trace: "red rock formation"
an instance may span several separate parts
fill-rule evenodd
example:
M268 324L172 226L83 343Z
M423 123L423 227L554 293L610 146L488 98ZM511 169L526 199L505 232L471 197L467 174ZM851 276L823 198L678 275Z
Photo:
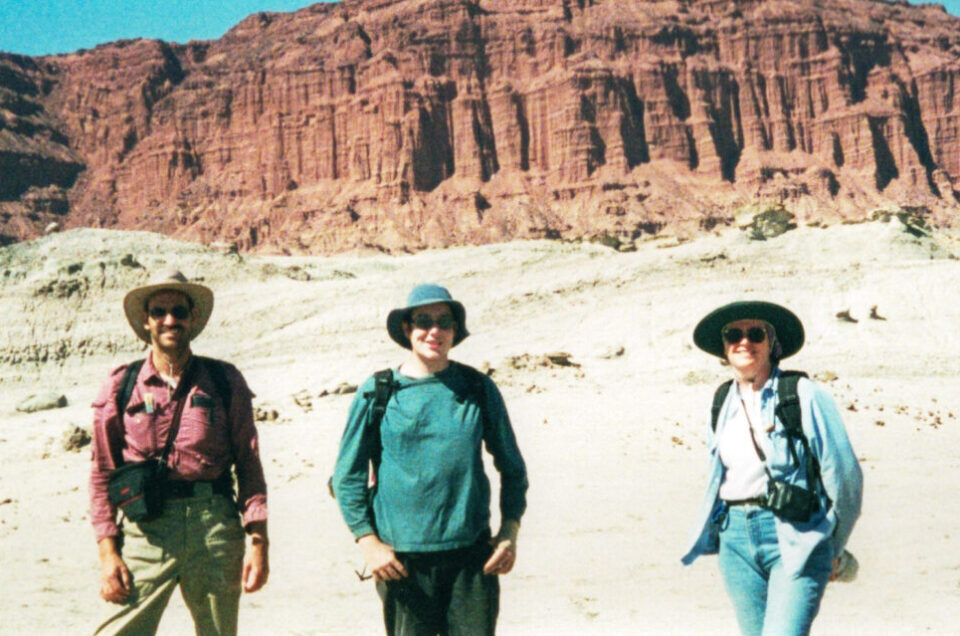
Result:
M52 218L67 226L104 226L149 229L193 239L237 241L243 248L327 252L366 246L395 250L540 236L572 237L609 233L628 238L670 227L683 231L728 222L738 207L758 199L783 202L803 220L861 218L881 205L926 206L934 223L950 223L959 206L956 182L960 175L960 22L938 6L861 0L346 0L340 4L318 4L291 14L255 14L218 40L181 45L142 40L117 42L74 54L42 58L0 57L0 240L35 236Z

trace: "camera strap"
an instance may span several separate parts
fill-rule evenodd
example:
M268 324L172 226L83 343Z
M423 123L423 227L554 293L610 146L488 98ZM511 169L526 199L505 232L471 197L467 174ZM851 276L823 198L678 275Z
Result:
M748 410L742 396L740 396L740 401L743 412L748 424L748 428L753 446L758 457L761 461L764 470L767 476L768 480L773 481L773 478L766 464L766 458L755 437L753 426Z
M753 426L746 406L741 395L740 402L746 419L748 423L748 428L750 433L751 441L757 455L761 461L769 482L773 482L774 479L767 466L765 455L761 449L755 437ZM819 470L812 479L813 489L804 489L816 494L817 485L819 478ZM787 441L788 445L795 462L799 465L799 460L790 440ZM805 442L804 446L809 458L810 451L809 447ZM808 472L810 470L808 461Z

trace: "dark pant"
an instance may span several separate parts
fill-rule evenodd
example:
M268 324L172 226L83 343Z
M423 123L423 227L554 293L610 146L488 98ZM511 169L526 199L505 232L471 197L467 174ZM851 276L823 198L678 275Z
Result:
M483 575L483 565L492 553L492 547L484 541L471 547L447 551L427 553L398 553L397 556L407 570L408 576L402 580L377 583L377 589L383 603L386 632L389 636L494 635L499 608L499 582L496 575Z

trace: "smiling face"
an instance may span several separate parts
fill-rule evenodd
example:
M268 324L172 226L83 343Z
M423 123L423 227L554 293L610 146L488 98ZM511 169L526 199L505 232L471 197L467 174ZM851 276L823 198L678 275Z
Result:
M755 382L759 379L761 383L769 376L772 367L770 341L763 321L746 319L727 324L723 329L724 347L725 356L739 379ZM739 330L741 337L735 342L729 342L731 330ZM762 333L762 341L758 342L753 341ZM754 335L753 340L749 335Z
M458 326L454 319L450 306L441 302L414 308L411 312L409 321L403 321L403 330L410 342L413 355L429 372L436 372L445 368L448 362L448 357Z
M149 332L152 346L169 355L179 355L186 351L189 346L190 338L190 330L195 316L189 300L185 294L175 291L160 291L149 298L143 317L145 329Z

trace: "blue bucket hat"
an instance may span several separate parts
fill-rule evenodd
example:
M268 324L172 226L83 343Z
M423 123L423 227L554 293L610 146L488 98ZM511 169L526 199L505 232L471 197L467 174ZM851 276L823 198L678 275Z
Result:
M448 290L444 287L434 284L421 284L414 287L408 296L406 306L394 309L389 314L387 320L387 331L392 339L406 349L411 349L411 344L404 332L402 325L404 320L408 320L413 309L417 307L438 303L445 303L449 306L457 324L452 346L456 346L469 335L466 325L465 309L461 303L453 299Z

